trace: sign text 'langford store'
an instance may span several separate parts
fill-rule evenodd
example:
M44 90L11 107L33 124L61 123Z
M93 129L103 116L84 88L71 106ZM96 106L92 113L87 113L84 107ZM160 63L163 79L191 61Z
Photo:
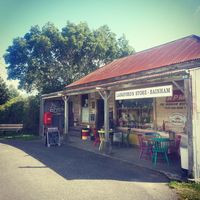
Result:
M119 91L115 92L115 98L116 100L131 99L147 98L158 97L165 97L172 96L173 94L173 89L172 85L167 85L165 86L153 87L149 88L135 89L131 90Z

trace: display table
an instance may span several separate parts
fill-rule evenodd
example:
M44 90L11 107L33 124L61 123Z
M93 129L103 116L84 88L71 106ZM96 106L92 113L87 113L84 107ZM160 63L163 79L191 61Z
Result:
M125 133L129 132L130 134L129 135L129 143L133 145L137 145L138 147L139 143L138 138L138 134L140 134L144 135L146 133L153 133L151 132L158 133L161 137L168 138L169 138L169 133L167 132L154 130L152 129L142 129L136 128L120 127L115 128L118 130L116 131L120 131ZM128 130L129 128L129 131Z

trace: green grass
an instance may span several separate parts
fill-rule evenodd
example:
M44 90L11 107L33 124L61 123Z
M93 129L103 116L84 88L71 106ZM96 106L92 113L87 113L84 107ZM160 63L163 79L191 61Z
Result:
M32 134L23 133L19 134L13 133L7 133L4 135L0 135L0 140L11 139L18 140L22 140L26 141L40 139L40 137Z
M179 195L179 200L200 200L200 183L193 183L179 182L173 181L169 183L169 185L170 187L175 189L176 190L178 195Z

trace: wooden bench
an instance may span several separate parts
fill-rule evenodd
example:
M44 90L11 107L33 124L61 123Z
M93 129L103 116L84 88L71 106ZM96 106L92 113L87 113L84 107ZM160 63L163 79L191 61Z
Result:
M7 132L11 131L20 132L23 128L23 124L0 124L0 132Z

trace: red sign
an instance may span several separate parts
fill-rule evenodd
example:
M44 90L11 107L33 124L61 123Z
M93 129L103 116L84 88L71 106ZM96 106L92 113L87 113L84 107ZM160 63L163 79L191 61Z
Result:
M184 102L185 101L185 97L183 93L179 90L174 90L173 92L173 96L169 97L166 97L166 102Z

